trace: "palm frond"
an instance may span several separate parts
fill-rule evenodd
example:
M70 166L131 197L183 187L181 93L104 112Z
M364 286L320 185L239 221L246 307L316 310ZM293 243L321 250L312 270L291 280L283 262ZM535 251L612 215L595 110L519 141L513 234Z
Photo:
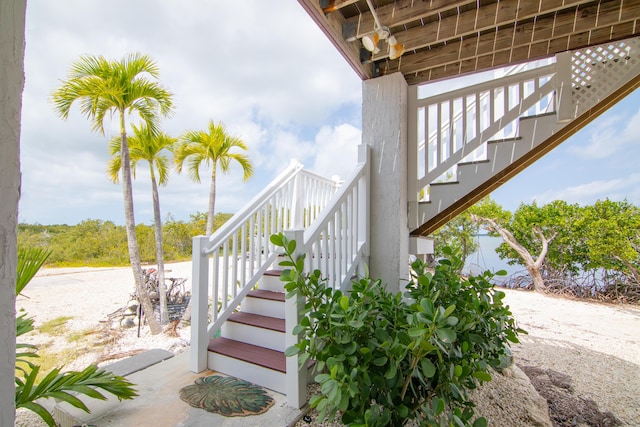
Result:
M71 393L83 395L95 399L106 400L106 396L97 390L104 391L113 394L120 400L126 400L131 399L138 395L132 384L124 378L98 368L93 364L81 371L60 372L58 367L49 372L38 384L34 383L41 367L36 365L24 375L23 379L16 378L16 387L15 402L16 408L24 407L38 413L46 422L48 417L37 408L36 400L46 398L53 398L67 403L88 413L90 412L86 404Z
M19 249L18 252L17 273L16 282L16 295L20 294L30 281L35 275L50 255L50 251L40 248L30 248L26 249Z

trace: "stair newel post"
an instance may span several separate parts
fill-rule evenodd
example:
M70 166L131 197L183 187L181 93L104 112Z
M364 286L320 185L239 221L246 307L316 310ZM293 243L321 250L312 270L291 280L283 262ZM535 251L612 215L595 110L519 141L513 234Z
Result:
M568 122L574 119L574 109L572 99L572 51L557 53L556 56L556 84L555 99L557 110L557 118L558 122Z
M418 196L419 192L418 185L418 158L419 154L418 143L418 110L417 105L418 89L418 85L408 86L408 111L407 150L408 153L407 172L408 225L411 229L419 226L418 211ZM428 135L425 131L425 150L428 151Z
M294 179L293 192L292 196L291 209L291 215L289 227L293 229L298 229L304 227L304 206L303 202L304 198L304 178L301 173L297 173Z
M301 369L299 365L299 358L297 354L286 358L286 383L287 405L293 407L300 408L306 403L307 397L307 369ZM293 334L294 327L300 323L301 318L300 314L304 306L304 299L300 296L285 299L285 310L286 348L293 346L299 342L300 336ZM294 256L295 259L304 253L304 229L285 230L285 236L290 240L294 240L298 243Z
M370 224L370 185L370 147L366 144L360 144L358 147L358 163L366 165L364 174L360 180L358 187L358 205L357 209L358 213L358 241L366 242L363 251L364 263L368 265L370 250L369 246ZM359 268L363 267L362 262Z
M191 333L190 366L191 371L196 372L200 372L207 369L207 351L209 338L207 330L208 326L208 295L209 255L205 251L208 244L209 238L205 236L197 236L193 238L192 254L192 300Z

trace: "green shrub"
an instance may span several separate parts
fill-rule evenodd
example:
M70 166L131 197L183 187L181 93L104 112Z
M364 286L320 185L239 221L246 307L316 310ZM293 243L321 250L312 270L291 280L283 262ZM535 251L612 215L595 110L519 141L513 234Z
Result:
M271 242L284 249L286 260L281 263L286 269L283 275L287 297L301 296L305 301L302 320L293 332L301 335L300 343L287 349L287 356L299 354L302 367L311 359L316 361L319 374L315 378L321 389L321 394L310 398L310 405L318 410L321 419L333 419L340 410L342 424L353 426L401 426L412 420L424 426L486 426L485 418L474 419L473 403L469 401L467 390L475 388L478 383L491 380L489 369L504 366L510 354L506 341L517 342L518 329L507 307L502 304L503 293L494 290L489 280L493 275L489 272L464 280L456 274L460 259L449 250L444 251L447 257L440 262L432 275L427 272L423 263L417 260L412 266L413 272L406 296L387 292L380 280L365 278L354 281L348 294L329 288L318 270L307 274L303 273L304 257L293 259L296 243L279 234L271 237Z

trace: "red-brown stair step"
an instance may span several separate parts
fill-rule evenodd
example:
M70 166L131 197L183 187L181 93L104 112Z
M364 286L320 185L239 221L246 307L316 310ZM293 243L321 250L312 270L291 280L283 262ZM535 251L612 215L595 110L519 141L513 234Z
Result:
M208 347L209 351L264 367L270 369L284 373L286 372L286 360L283 352L281 352L237 341L221 337L211 339Z

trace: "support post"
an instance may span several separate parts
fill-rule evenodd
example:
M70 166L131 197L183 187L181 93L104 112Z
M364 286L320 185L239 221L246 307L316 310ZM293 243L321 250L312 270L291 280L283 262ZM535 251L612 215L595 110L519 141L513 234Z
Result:
M371 147L370 211L370 263L371 277L381 279L390 292L398 292L406 283L409 278L409 239L407 191L407 95L408 87L401 72L363 81L363 142Z
M208 299L209 255L204 252L208 242L209 238L205 236L197 236L193 238L192 257L192 303L190 361L190 370L196 373L204 371L208 366L208 343L209 339L207 331L208 327ZM218 295L213 295L215 301Z
M20 136L22 95L24 84L24 56L26 1L22 0L0 1L0 200L0 343L0 419L0 426L13 426L15 421L15 349L16 344L15 301L17 256L17 229L20 180Z
M307 399L306 388L308 371L306 367L299 367L299 355L286 357L286 388L287 402L288 406L300 409L305 404ZM300 314L304 306L304 299L300 296L289 298L285 300L285 321L286 339L285 337L286 349L298 343L300 338L299 334L294 336L293 331L296 325L300 323L301 318ZM297 245L294 255L295 260L304 253L304 229L296 229L294 230L286 230L284 234L288 240L295 240Z
M571 63L572 51L567 51L556 54L556 82L557 86L555 94L555 100L557 107L557 119L560 123L572 121L575 115L572 97L572 65Z
M298 172L294 178L292 208L290 226L293 230L294 229L304 228L304 191L303 178L301 174Z
M370 163L370 150L369 145L363 144L358 145L358 163L367 165L358 188L358 242L365 242L363 250L363 261L367 264L369 263L370 245L370 172L371 168Z

